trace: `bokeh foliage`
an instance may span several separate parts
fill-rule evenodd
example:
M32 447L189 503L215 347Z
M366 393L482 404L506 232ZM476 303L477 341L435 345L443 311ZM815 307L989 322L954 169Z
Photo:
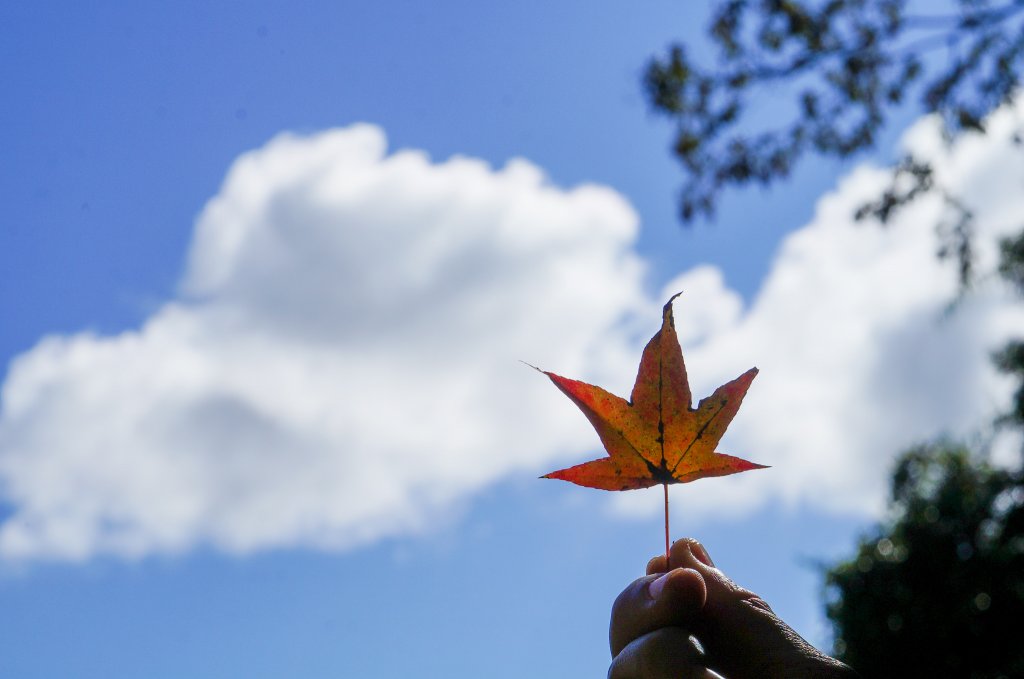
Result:
M648 63L642 82L651 108L674 123L673 151L684 173L678 202L683 223L712 216L725 189L753 184L770 186L785 178L805 155L845 158L877 147L882 129L893 116L914 106L913 113L938 115L949 141L966 134L985 134L987 114L1016 97L1024 58L1024 0L951 0L941 3L909 3L904 0L731 0L715 4L709 29L711 55L675 43ZM835 632L835 654L867 677L1024 677L1024 458L1012 470L990 467L983 450L946 440L911 449L898 459L892 475L889 518L860 540L852 557L825 569L827 611ZM965 293L974 279L973 212L956 191L939 183L928 160L906 155L893 163L889 188L857 210L854 217L886 223L899 209L930 193L940 193L948 210L938 230L937 256L954 260ZM997 367L1017 381L1012 405L995 424L1024 431L1024 338L1016 336L992 357ZM1024 230L1002 242L998 273L1024 297Z
M830 0L823 2L776 0L732 0L715 5L708 34L716 57L710 67L694 57L685 44L675 44L648 63L643 80L649 106L675 123L674 152L686 173L680 197L680 215L685 222L712 213L722 188L755 182L768 185L786 176L805 154L845 157L875 146L879 132L890 116L910 99L917 98L922 113L939 113L950 136L971 130L983 132L985 115L1014 96L1024 49L1024 1L957 0L943 13L915 14L904 0ZM768 104L785 100L791 105L777 116L765 115ZM916 163L921 181L928 182L927 163ZM918 3L928 11L939 3Z
M858 544L853 557L827 571L827 613L835 628L835 655L867 677L913 676L930 677L1024 677L1024 653L1020 622L1024 617L1024 474L993 468L965 447L942 441L915 449L900 457L892 477L891 519Z

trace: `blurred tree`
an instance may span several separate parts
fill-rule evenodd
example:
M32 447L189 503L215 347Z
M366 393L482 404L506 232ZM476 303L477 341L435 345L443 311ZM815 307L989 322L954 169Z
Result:
M991 468L965 448L946 442L911 450L899 460L892 478L891 520L858 545L854 558L833 567L827 574L827 614L835 626L835 655L867 677L1024 677L1024 644L1021 637L1021 622L1024 618L1024 474Z
M1024 612L1024 464L1011 471L989 467L982 455L945 441L911 450L898 460L892 478L889 520L860 542L853 557L826 570L826 612L834 627L836 656L868 677L913 676L993 678L1024 677L1024 641L1020 633ZM997 366L1018 380L1010 410L997 423L1024 430L1024 341L1013 339L994 357ZM1024 234L1002 241L999 272L1024 295Z
M1015 426L1024 430L1024 342L1019 338L1011 340L994 358L996 365L1003 371L1014 376L1019 382L1015 393L1011 410L1001 420L1003 424ZM1024 295L1024 231L1013 238L1005 239L1001 244L1001 259L999 269L1001 275L1015 287L1019 294Z
M678 43L648 63L643 80L649 106L675 123L674 153L686 174L680 195L680 214L684 223L713 214L721 190L754 182L766 186L784 178L806 153L842 158L876 147L879 131L894 112L916 96L922 113L938 113L950 138L968 132L985 132L985 116L1016 94L1024 52L1024 0L951 0L941 3L918 3L930 13L915 13L905 0L730 0L714 6L709 35L716 58L709 68L694 60L686 46ZM856 215L887 221L898 208L927 192L941 192L950 211L940 252L957 259L962 282L971 276L971 212L957 197L936 184L932 166L924 159L908 156L895 163L890 186L877 200L863 206Z
M916 3L929 13L914 11L906 0L731 0L715 4L709 33L714 59L709 67L695 61L686 46L677 43L647 65L643 83L650 106L676 123L673 150L684 170L679 213L684 223L712 215L722 190L754 183L767 186L785 177L805 154L844 158L876 147L880 128L915 97L921 113L938 114L948 140L966 134L985 134L985 116L1017 95L1024 54L1024 0L948 0L942 3ZM948 441L912 449L898 459L893 475L889 518L858 544L854 557L826 570L827 613L835 628L835 654L868 677L1024 677L1024 645L1020 632L1024 611L1024 465L1009 471L988 466L982 453ZM937 183L933 169L925 159L909 156L895 162L889 187L854 215L886 222L901 208L930 191L942 194L948 209L938 256L954 258L964 287L973 279L972 211L955 193ZM1024 430L1024 339L1017 337L993 357L997 366L1018 381L1013 403L998 424ZM999 273L1024 296L1024 232L1002 242Z
M1020 631L1024 613L1024 465L1012 470L990 468L982 456L962 446L944 442L913 449L899 459L893 472L889 519L858 544L854 557L826 570L826 611L835 631L835 655L868 677L913 676L997 678L1024 677L1024 646ZM998 366L1019 380L1011 408L1000 420L1002 425L1024 429L1024 341L1013 340L994 357ZM1000 273L1024 295L1024 238L1024 234L1002 242Z

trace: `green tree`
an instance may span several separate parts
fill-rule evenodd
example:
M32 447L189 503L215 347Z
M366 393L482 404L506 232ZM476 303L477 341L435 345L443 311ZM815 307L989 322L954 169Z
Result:
M1024 342L1018 337L1009 342L994 358L996 364L1002 371L1012 375L1019 381L1013 400L1012 409L1001 418L1004 425L1015 426L1024 430ZM1001 244L1001 257L999 271L1003 278L1012 284L1020 295L1024 297L1024 231L1013 238L1004 240Z
M836 630L835 655L867 677L1024 677L1024 646L1021 642L1020 622L1024 617L1024 474L991 468L967 448L949 443L938 443L910 451L899 460L892 478L891 519L858 544L854 557L831 568L827 574L827 613Z
M712 215L723 190L753 183L768 186L787 176L805 155L845 158L877 147L878 133L895 113L916 102L917 112L939 114L950 138L967 133L985 133L985 117L1016 94L1024 52L1024 0L957 0L944 3L948 13L915 13L905 0L830 0L815 2L780 0L731 0L714 6L709 32L714 58L709 66L694 58L685 44L675 44L648 63L643 80L649 106L675 124L673 151L685 174L679 197L681 219L686 223ZM936 183L932 166L925 160L908 155L893 166L891 186L875 201L862 207L857 216L888 220L897 209L927 192L942 192L950 212L940 253L956 257L963 282L971 276L971 212L954 194ZM765 113L766 108L782 111L774 117ZM918 3L929 10L938 3Z
M949 0L946 13L920 14L902 0L823 0L815 3L780 0L731 0L714 6L709 34L715 52L710 64L698 63L684 44L673 45L647 65L643 83L651 107L675 122L673 150L684 172L679 211L684 223L711 216L723 191L753 183L768 186L782 180L805 155L845 158L877 147L879 130L898 112L915 105L918 112L939 115L948 138L985 133L985 116L1017 95L1024 51L1024 0ZM1002 471L986 464L984 453L953 442L938 442L913 449L900 457L893 473L889 518L859 542L853 557L826 570L827 612L835 631L835 654L867 676L1024 677L1024 648L1019 631L1024 614L1024 466ZM973 280L972 211L954 191L937 184L933 168L924 159L908 156L895 162L889 187L854 216L886 222L896 211L928 192L940 192L949 210L938 255L954 259L964 287ZM1018 380L1012 406L998 424L1024 430L1024 338L1014 337L993 358L998 367ZM1024 232L1003 242L999 273L1024 296ZM776 119L763 122L761 93L789 102Z
M889 519L860 541L853 557L826 570L827 614L834 627L836 656L868 677L909 676L1004 678L1024 676L1024 648L1019 630L1024 614L1024 465L1013 470L992 469L980 454L958 444L942 442L908 451L897 462L892 478ZM1020 380L1010 410L1000 420L1002 425L1024 429L1024 342L1013 340L995 357L997 365ZM1000 273L1024 295L1024 234L1002 242Z
M853 557L826 570L827 614L834 627L836 656L868 677L915 676L995 678L1024 676L1024 649L1019 632L1024 613L1024 466L1011 470L992 469L978 452L947 441L912 449L898 460L892 477L889 518L858 544ZM1013 340L995 357L997 365L1020 380L1010 410L1000 420L1004 426L1024 428L1024 342ZM1024 234L1003 242L1000 271L1024 295Z

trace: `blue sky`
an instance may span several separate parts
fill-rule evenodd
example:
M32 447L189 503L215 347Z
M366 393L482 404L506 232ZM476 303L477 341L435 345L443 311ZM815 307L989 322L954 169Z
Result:
M670 128L645 110L638 81L644 61L674 38L701 40L702 14L669 1L595 9L592 3L393 3L181 3L168 5L41 3L0 9L0 181L6 200L0 238L0 675L20 677L598 676L607 669L606 627L611 601L660 547L660 492L609 495L536 479L539 474L595 456L597 439L571 405L518 358L625 393L666 293L685 288L676 317L698 395L755 364L763 370L725 443L773 470L673 488L673 533L699 537L725 571L763 596L814 643L827 643L815 562L841 556L882 511L886 466L900 446L943 433L985 435L981 424L1005 401L1006 385L986 370L987 349L1024 323L999 287L985 288L950 321L936 322L954 291L952 272L934 263L931 227L941 206L925 203L890 231L849 224L850 210L885 179L869 165L810 162L777 190L727 193L716 224L679 228L672 195L680 177L667 152ZM1012 127L1012 110L994 124L994 140L945 148L925 121L901 141L936 159L942 180L978 202L984 244L1015 226L1017 165L998 136ZM884 135L895 144L910 113Z

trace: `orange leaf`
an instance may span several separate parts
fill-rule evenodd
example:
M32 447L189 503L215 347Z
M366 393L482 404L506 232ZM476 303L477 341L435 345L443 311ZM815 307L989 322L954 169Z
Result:
M630 402L593 385L541 371L578 406L594 427L609 456L547 474L543 478L562 479L583 486L616 491L644 488L660 484L686 483L700 478L727 475L766 466L714 451L736 413L757 371L753 368L719 388L710 396L701 400L696 409L691 407L692 399L682 354L674 326L672 304L676 294L663 307L663 325L644 349Z

